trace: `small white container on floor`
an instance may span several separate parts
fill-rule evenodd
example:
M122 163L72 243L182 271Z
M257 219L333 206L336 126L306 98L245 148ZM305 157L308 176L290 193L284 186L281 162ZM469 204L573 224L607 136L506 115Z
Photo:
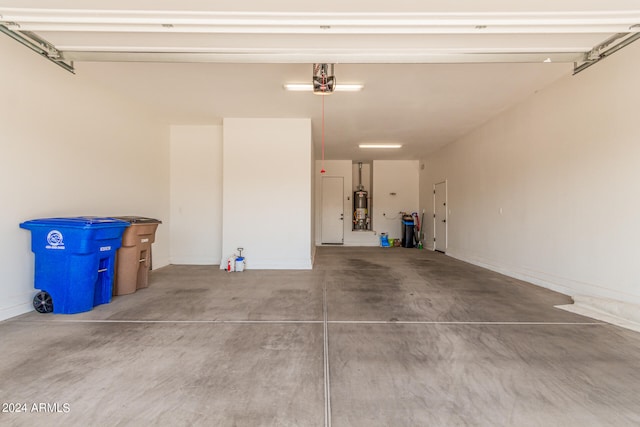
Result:
M237 257L235 260L235 270L236 272L240 272L244 271L244 257Z

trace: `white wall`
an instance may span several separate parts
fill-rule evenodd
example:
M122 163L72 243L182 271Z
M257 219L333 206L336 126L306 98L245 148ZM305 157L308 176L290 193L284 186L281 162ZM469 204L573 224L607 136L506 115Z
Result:
M191 264L210 265L219 263L222 255L222 126L171 126L170 175L171 222L170 231L171 250L170 257L172 264Z
M374 160L373 165L373 224L378 233L387 232L390 238L401 238L402 233L401 216L398 212L405 212L410 213L418 211L419 201L419 184L418 161L414 160L398 160L390 161Z
M422 205L432 215L432 196L428 191L435 182L448 179L449 241L447 254L572 295L582 294L640 303L640 263L638 259L640 236L640 123L638 119L640 44L635 43L582 73L561 80L496 118L479 129L425 159L426 170L421 174Z
M158 229L153 251L155 269L169 263L168 223L169 219L169 128L156 122L130 101L117 98L82 76L82 67L74 76L6 37L0 37L0 57L5 59L0 67L3 101L0 105L1 150L0 163L0 193L3 199L0 214L0 258L2 277L0 284L0 320L32 310L34 256L30 249L30 233L18 227L19 223L27 219L57 216L99 215L138 215L158 218L164 222Z
M313 173L315 166L315 151L313 148L314 144L313 141L313 137L311 137L311 147L309 161L309 170L312 171L311 175L310 186L308 190L310 195L311 208L310 225L309 223L310 238L309 242L311 254L311 264L314 264L316 252L316 222L317 208L316 199L314 196L314 192L316 187L316 183L319 179L319 173Z
M243 247L248 269L310 269L312 265L311 192L312 173L311 166L311 119L258 119L226 118L223 123L223 235L222 252L225 259L236 251L236 247Z

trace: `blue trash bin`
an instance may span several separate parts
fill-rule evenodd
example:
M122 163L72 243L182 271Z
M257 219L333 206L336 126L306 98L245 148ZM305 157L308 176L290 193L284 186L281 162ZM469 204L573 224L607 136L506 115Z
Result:
M35 268L34 287L41 290L34 299L34 307L37 311L70 314L88 311L97 305L111 302L116 250L120 248L123 231L129 226L128 222L111 218L89 217L73 217L71 218L49 218L32 220L21 223L20 227L31 231L32 249L35 255Z

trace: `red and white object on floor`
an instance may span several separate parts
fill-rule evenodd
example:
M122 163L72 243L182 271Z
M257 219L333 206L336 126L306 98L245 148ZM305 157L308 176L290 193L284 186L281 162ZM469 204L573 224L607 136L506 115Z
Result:
M232 256L228 258L226 271L229 272L234 272L236 268L236 255L232 255Z

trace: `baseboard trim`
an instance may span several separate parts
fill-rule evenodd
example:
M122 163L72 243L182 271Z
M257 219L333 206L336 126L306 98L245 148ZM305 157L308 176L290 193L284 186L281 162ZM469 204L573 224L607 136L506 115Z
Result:
M166 265L219 265L220 261L216 259L207 258L187 257L178 257L176 258L171 258L171 262ZM154 268L155 270L155 265Z
M29 312L33 311L33 305L30 299L29 302L18 304L10 307L0 308L0 321L6 320Z
M245 270L313 270L313 260L310 258L303 260L268 260L256 261L249 259L245 261ZM227 260L224 260L224 262L220 264L220 269L225 271L227 264Z
M574 304L561 305L555 306L556 308L612 324L624 328L638 332L640 332L640 305L623 302L606 298L600 298L585 296L573 296Z
M569 296L578 295L583 295L601 298L606 298L619 301L623 301L634 304L640 304L640 296L631 295L590 283L577 281L564 277L557 276L544 272L510 266L504 266L494 261L479 257L473 257L457 253L449 249L445 253L451 257L498 273L534 284Z

